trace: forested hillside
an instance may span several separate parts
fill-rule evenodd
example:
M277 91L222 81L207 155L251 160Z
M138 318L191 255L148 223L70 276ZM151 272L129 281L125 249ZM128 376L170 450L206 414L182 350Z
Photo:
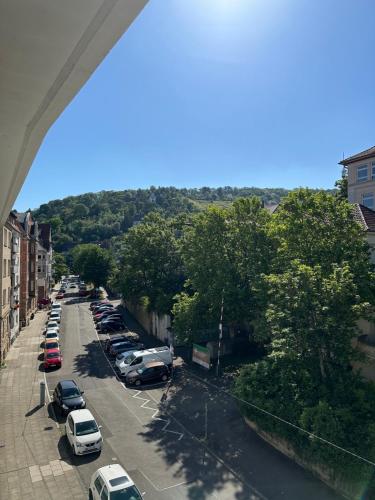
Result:
M179 189L172 187L117 191L104 191L96 193L88 193L77 196L72 196L59 200L54 200L42 205L33 212L38 222L48 222L52 225L54 248L57 252L64 252L81 243L100 243L108 247L111 239L124 233L132 226L142 220L147 213L158 211L166 216L174 216L179 214L198 211L210 204L214 204L227 206L240 197L258 196L267 204L274 204L279 202L281 198L287 195L288 191L280 188L271 189L226 187L218 188L203 187L198 189Z

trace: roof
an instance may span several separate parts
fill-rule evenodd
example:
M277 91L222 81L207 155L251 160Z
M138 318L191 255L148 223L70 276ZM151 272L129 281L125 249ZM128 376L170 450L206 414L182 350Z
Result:
M375 157L375 146L372 147L354 155L340 161L339 164L344 165L346 165L362 160L372 157Z
M70 413L71 417L73 418L74 422L83 422L89 420L95 420L94 417L91 412L87 409L82 409L78 410L75 410Z
M73 387L77 387L77 385L74 380L62 380L61 379L60 384L63 389Z
M353 211L354 219L362 226L365 231L371 232L375 232L375 211L370 209L364 205L356 203L357 204L353 204Z
M166 366L164 362L162 361L152 361L144 364L145 368L151 368L161 366Z
M97 472L101 474L108 486L110 491L114 491L118 489L122 489L126 487L133 486L134 482L130 478L128 474L121 465L117 464L112 464L100 468ZM112 481L119 478L124 478L121 482L115 486L110 483Z

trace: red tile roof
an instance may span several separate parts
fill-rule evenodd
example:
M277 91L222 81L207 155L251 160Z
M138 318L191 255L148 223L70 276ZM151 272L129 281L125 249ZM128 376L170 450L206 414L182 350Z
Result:
M342 161L338 163L342 165L347 165L354 162L366 159L371 157L375 157L375 146L372 147L354 155L342 160Z
M353 213L355 220L361 224L365 231L375 232L375 211L374 211L363 205L359 204L353 204Z

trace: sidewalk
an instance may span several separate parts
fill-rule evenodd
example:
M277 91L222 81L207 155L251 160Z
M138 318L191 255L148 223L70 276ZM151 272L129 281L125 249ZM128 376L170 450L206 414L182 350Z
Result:
M84 499L88 496L81 482L76 469L71 465L69 457L61 457L58 446L62 431L48 413L48 397L45 406L39 407L40 381L45 379L43 372L39 369L41 362L38 358L40 352L41 332L46 319L46 311L38 311L29 326L23 329L10 350L6 359L6 368L0 369L0 497L11 499L31 498L40 500L49 499L63 500L67 498Z

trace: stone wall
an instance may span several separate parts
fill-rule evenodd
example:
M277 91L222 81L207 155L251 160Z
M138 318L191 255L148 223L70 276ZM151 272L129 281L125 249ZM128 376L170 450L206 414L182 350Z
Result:
M357 491L350 485L344 483L342 479L335 478L333 472L316 464L313 464L300 457L287 441L283 439L261 430L256 424L245 417L245 422L263 439L273 447L292 460L311 472L330 487L340 493L343 497L348 499L359 498L359 491Z
M124 305L137 320L142 326L149 334L154 336L167 345L170 343L170 332L168 329L171 324L171 320L170 316L165 314L161 315L155 312L149 312L141 305L127 301L123 301Z

